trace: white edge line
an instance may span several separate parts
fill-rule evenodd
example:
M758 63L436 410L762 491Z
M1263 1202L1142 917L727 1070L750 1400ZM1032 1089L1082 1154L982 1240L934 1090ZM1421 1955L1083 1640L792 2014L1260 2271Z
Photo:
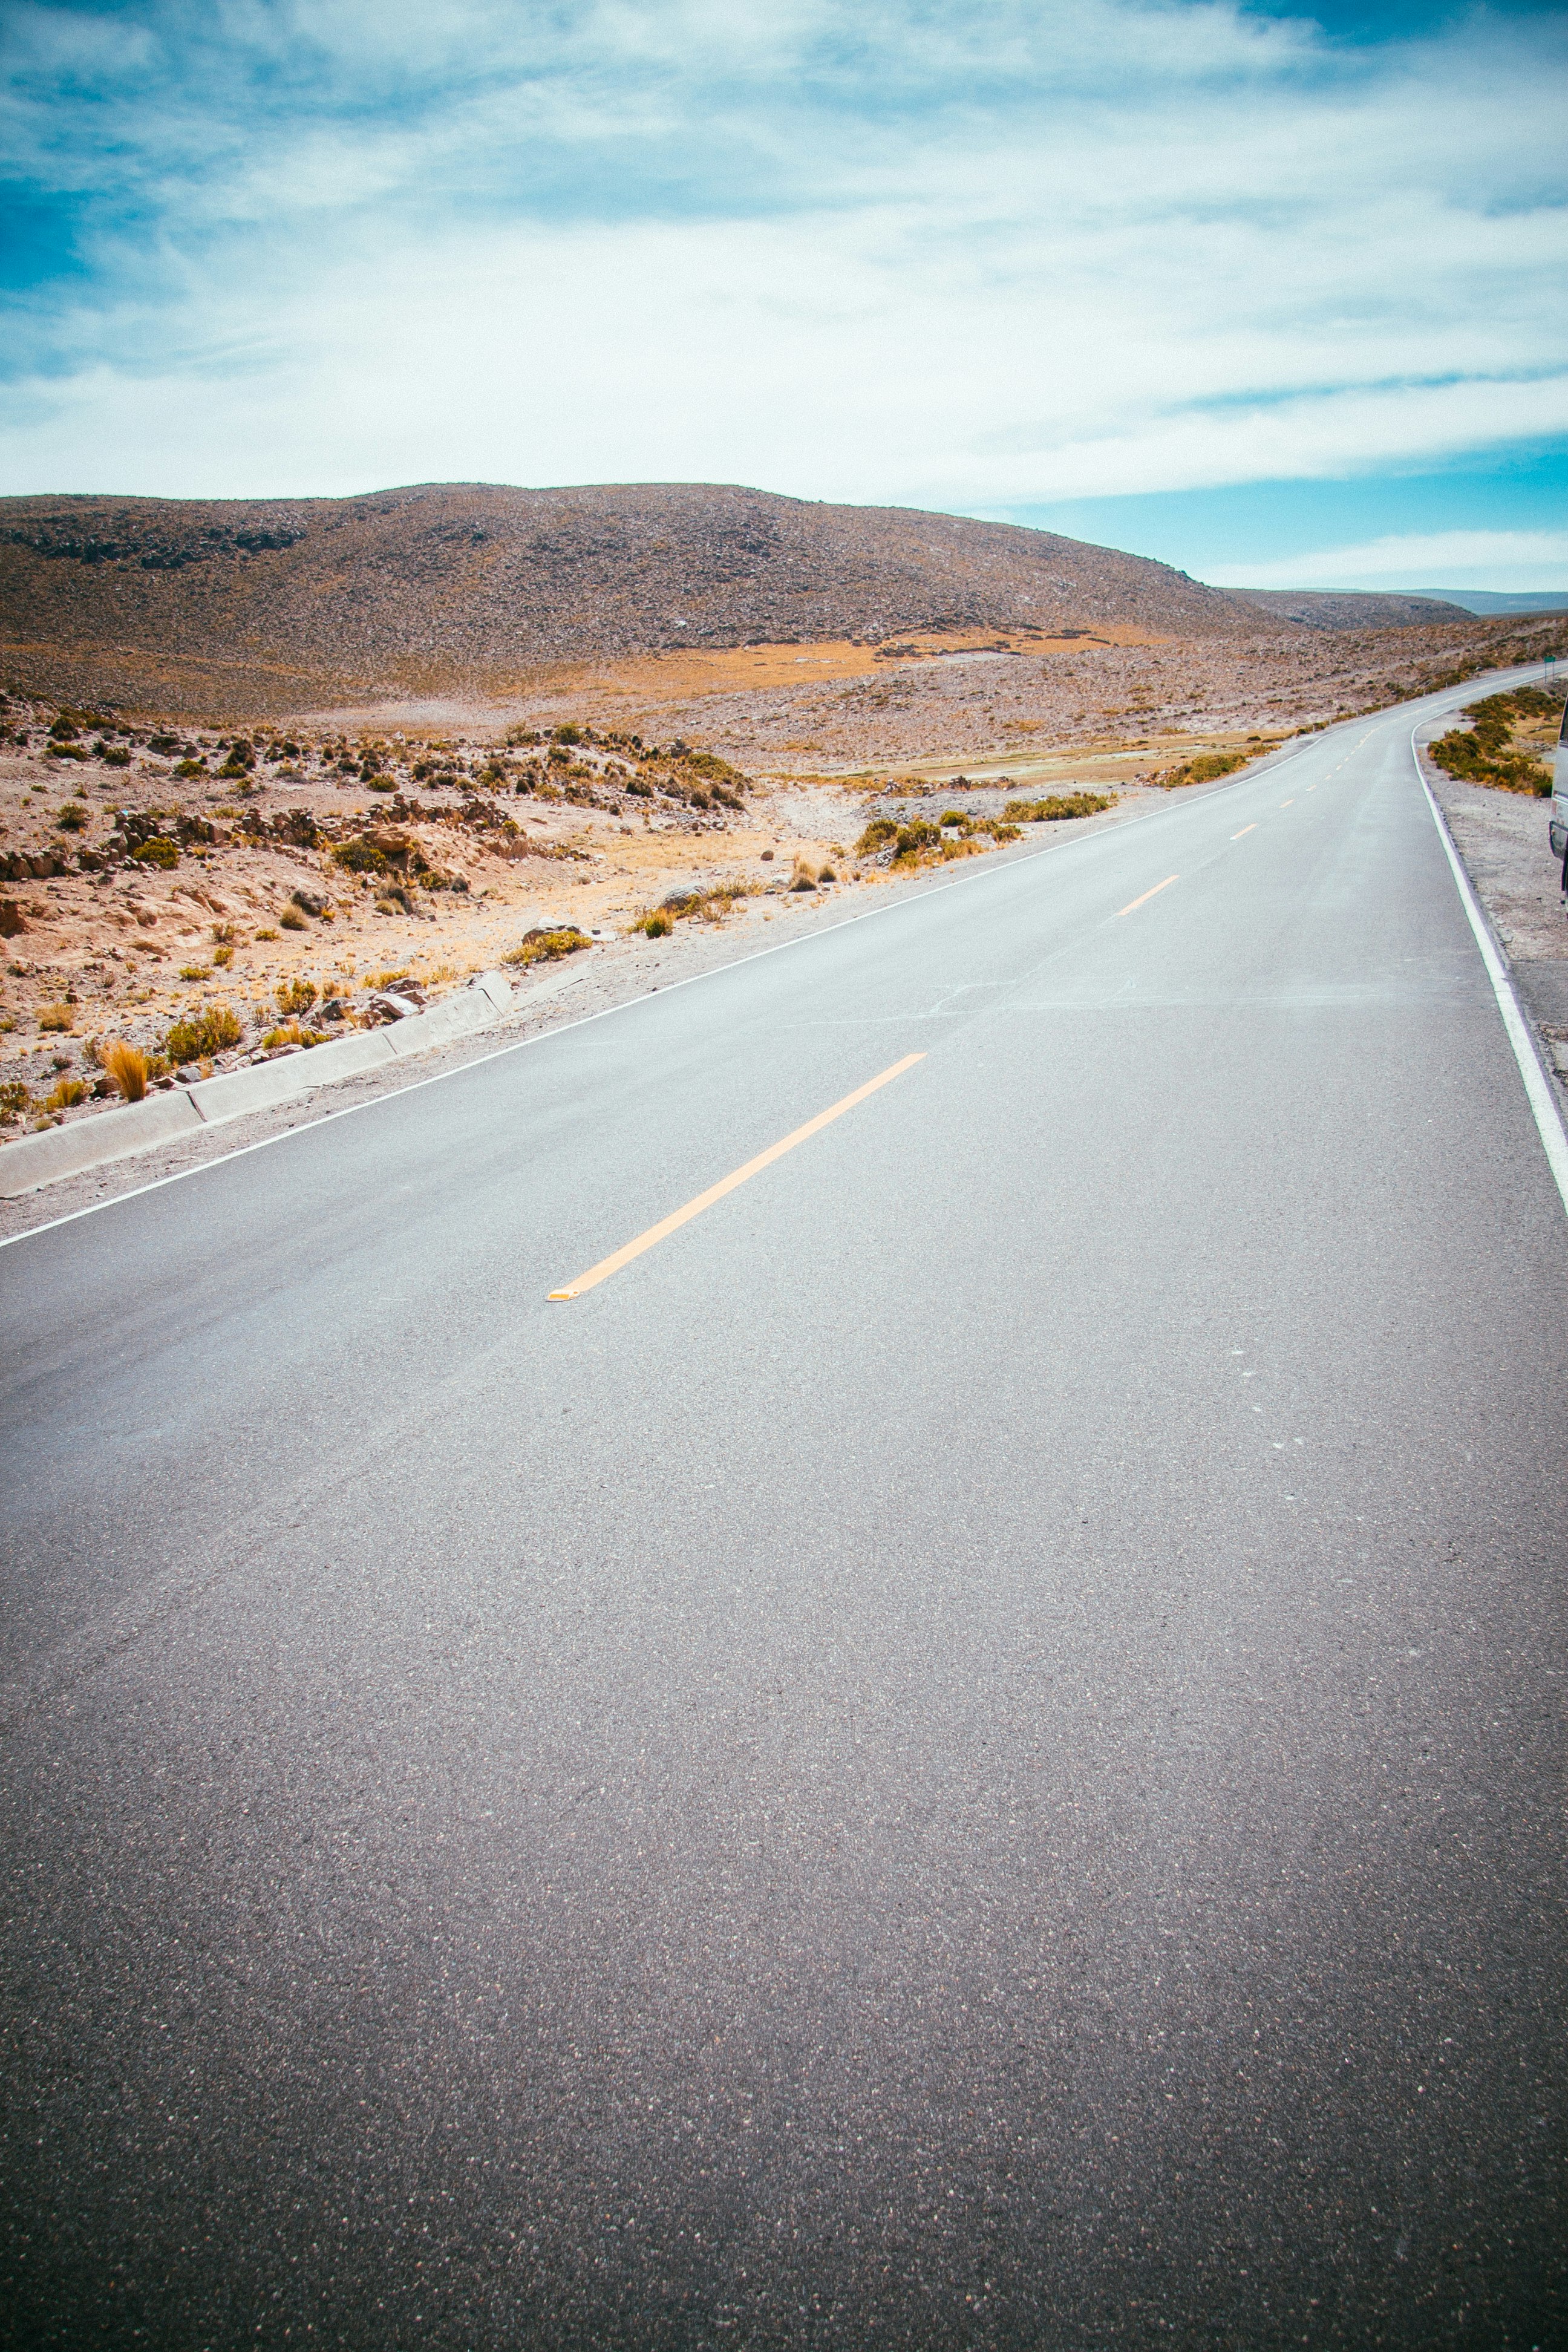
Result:
M653 993L669 994L686 986L716 978L767 956L806 946L860 922L895 914L925 898L972 884L995 880L1016 866L1130 831L1143 823L1157 822L1184 809L1242 788L1319 746L1343 729L1359 722L1348 719L1318 730L1288 751L1265 754L1245 773L1221 781L1206 791L1188 791L1169 808L1156 808L1093 834L1079 835L1071 842L1043 842L1038 848L998 861L916 891L891 903L868 908L795 939L774 942L716 967L627 999L581 1018L521 1039L399 1087L325 1113L169 1174L0 1239L0 1251L231 1162L249 1154L356 1113L373 1109L531 1046L567 1034L573 1030L649 1002ZM1513 674L1510 669L1490 675L1503 678ZM1423 701L1437 701L1436 695L1418 698ZM105 1169L116 1163L106 1161L95 1164ZM1363 740L1377 730L1375 722ZM1467 681L1467 689L1477 681Z
M1565 1208L1568 1212L1568 1139L1552 1083L1543 1070L1510 977L1492 939L1490 931L1441 812L1422 769L1415 740L1420 720L1409 737L1412 758L1466 914L1489 978L1551 1170Z

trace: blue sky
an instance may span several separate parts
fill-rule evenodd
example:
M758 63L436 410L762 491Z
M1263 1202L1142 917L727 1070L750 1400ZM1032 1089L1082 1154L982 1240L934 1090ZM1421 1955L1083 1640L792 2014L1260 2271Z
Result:
M1567 16L1559 6L1229 6L1182 0L1074 0L1074 5L592 0L574 7L485 0L101 0L96 6L7 0L0 40L0 489L210 495L339 493L410 480L739 480L805 497L908 504L1018 519L1162 556L1203 577L1254 585L1568 588Z

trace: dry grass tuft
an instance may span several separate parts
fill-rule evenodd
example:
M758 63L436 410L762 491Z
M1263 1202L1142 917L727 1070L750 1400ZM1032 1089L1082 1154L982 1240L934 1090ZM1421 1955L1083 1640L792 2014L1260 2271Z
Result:
M1116 805L1118 795L1080 791L1066 794L1054 794L1032 800L1018 799L1007 802L1004 813L1005 819L1021 823L1056 822L1081 818L1100 813Z
M171 1065L185 1064L210 1057L238 1044L243 1034L240 1021L229 1005L212 1005L174 1023L164 1039L163 1052Z
M519 945L501 959L508 965L525 967L538 961L558 959L589 947L593 942L575 925L552 930L537 928L529 931Z
M100 1048L100 1059L103 1069L123 1100L129 1102L141 1101L147 1093L149 1072L147 1056L139 1049L121 1040L111 1040Z

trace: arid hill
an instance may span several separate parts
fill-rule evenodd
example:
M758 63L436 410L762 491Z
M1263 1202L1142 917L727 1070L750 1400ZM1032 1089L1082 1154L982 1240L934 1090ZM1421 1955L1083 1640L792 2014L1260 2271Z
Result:
M910 510L818 505L735 487L659 485L533 490L485 485L433 485L345 499L218 502L49 495L0 499L0 665L22 686L179 710L279 710L378 691L489 690L517 684L540 667L698 646L889 637L913 631L1002 626L1092 632L1110 625L1187 639L1250 634L1260 624L1234 600L1163 564L1037 530Z
M1268 591L1231 589L1219 592L1255 608L1275 622L1323 630L1368 630L1440 625L1466 617L1465 608L1445 599L1407 593L1355 592Z

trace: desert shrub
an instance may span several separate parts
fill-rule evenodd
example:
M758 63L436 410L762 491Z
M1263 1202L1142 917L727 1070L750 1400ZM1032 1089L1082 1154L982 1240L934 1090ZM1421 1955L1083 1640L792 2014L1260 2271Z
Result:
M215 948L212 958L214 967L225 969L232 965L234 955L234 947L226 944Z
M387 859L384 853L364 837L358 837L337 845L331 851L332 861L343 869L355 874L380 874L387 870Z
M837 872L831 864L825 864L819 868L816 878L819 885L835 883L837 878Z
M1022 799L1010 801L1005 806L1005 819L1020 823L1049 823L1081 818L1102 812L1116 804L1117 795L1079 791L1065 794L1053 794L1032 800Z
M789 889L793 892L815 891L817 886L817 870L811 862L798 856L795 862Z
M61 712L53 719L48 730L48 739L52 741L74 741L79 735L79 728L67 713Z
M232 945L237 936L234 925L225 922L217 922L211 926L211 936L216 945Z
M279 925L284 929L294 931L303 931L308 928L304 915L291 904L285 907L279 917Z
M1256 754L1247 751L1204 754L1153 779L1164 789L1171 790L1217 780L1245 766Z
M80 803L68 802L61 807L55 820L57 830L73 833L85 830L89 821L89 813Z
M254 937L257 942L270 942L279 940L279 933L276 928L263 927L255 930Z
M42 1107L46 1112L57 1113L66 1108L77 1107L88 1097L89 1087L83 1080L61 1077L45 1100Z
M211 977L212 966L190 964L180 968L179 976L183 982L195 983L203 982Z
M163 835L154 835L132 852L133 862L162 870L171 870L179 864L180 850L174 841Z
M46 745L46 755L57 761L86 761L89 756L88 751L79 744L60 741L51 741Z
M178 762L174 771L175 776L184 779L193 779L206 773L205 762L202 759L187 756Z
M940 847L941 844L941 829L927 820L916 819L898 828L896 840L895 859L909 857L925 849Z
M139 1049L121 1040L111 1040L100 1048L99 1057L106 1075L123 1099L132 1102L142 1099L146 1094L149 1077L147 1056Z
M674 928L674 919L661 909L655 909L630 926L634 931L640 932L650 938L659 938L668 935Z
M261 1041L263 1047L269 1051L287 1045L312 1046L323 1042L323 1034L302 1025L298 1020L290 1020L267 1032Z
M944 829L952 827L966 828L970 822L966 813L957 810L950 810L943 813L938 821L940 826Z
M38 1015L38 1025L41 1032L69 1034L74 1026L74 1011L68 1003L56 1003L41 1007Z
M319 991L315 984L301 978L295 978L279 985L276 991L276 1000L279 1013L286 1016L297 1015L309 1011L318 1002Z
M1540 796L1549 795L1552 788L1551 773L1531 752L1512 747L1512 729L1520 719L1556 718L1561 705L1540 688L1525 688L1488 697L1467 708L1463 715L1472 721L1472 730L1452 730L1429 746L1429 755L1435 763L1457 778L1496 789Z
M374 793L384 793L395 792L396 788L395 778L377 774L363 777L362 781L367 789Z
M129 748L99 746L98 756L104 764L115 768L128 768L131 763L132 755Z
M592 941L575 925L551 930L537 927L526 933L520 944L502 958L509 965L526 966L539 961L558 959L589 947Z
M30 1091L26 1085L18 1081L10 1081L0 1084L0 1119L10 1121L23 1117L31 1100Z
M230 1006L208 1006L174 1023L164 1038L163 1050L170 1064L183 1064L208 1057L240 1043L242 1025Z

